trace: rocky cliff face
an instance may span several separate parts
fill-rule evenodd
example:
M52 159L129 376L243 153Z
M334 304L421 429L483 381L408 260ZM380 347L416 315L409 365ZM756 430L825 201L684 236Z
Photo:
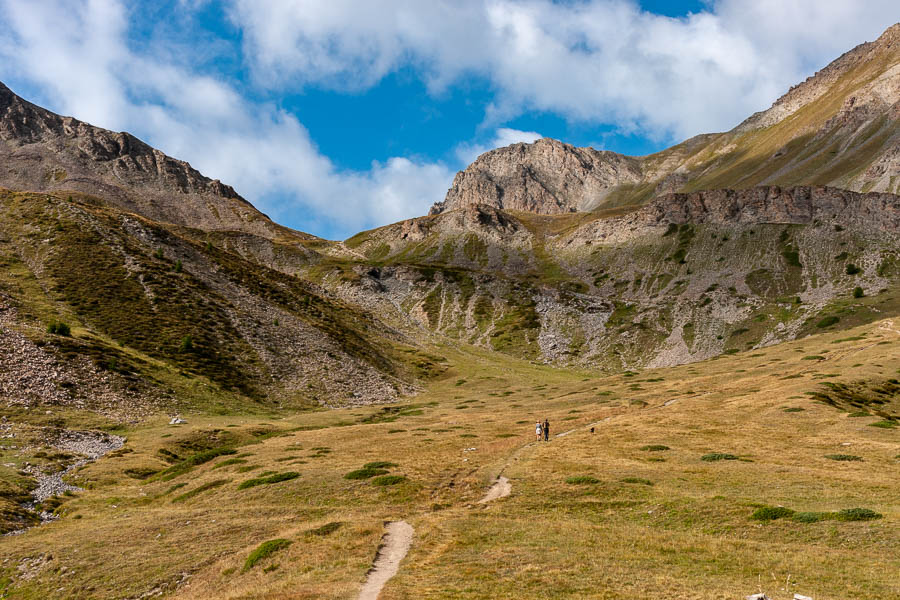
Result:
M444 201L434 205L432 214L480 203L503 209L551 214L644 203L661 194L720 188L746 188L764 185L826 185L857 191L900 192L900 23L889 28L877 41L860 45L785 94L770 109L755 114L728 133L701 135L661 152L644 157L632 157L573 146L545 138L532 144L517 144L487 152L457 175Z
M602 203L609 191L617 186L638 181L641 176L639 161L611 152L602 152L589 148L577 148L549 138L544 138L532 144L519 143L482 154L468 169L457 174L444 202L434 205L432 214L476 204L484 204L500 209L550 214L590 210Z
M70 117L63 117L23 100L0 82L0 187L36 191L70 191L96 195L118 207L158 221L211 230L235 230L271 237L291 231L276 225L235 192L231 187L203 176L186 162L172 158L127 133L118 133L93 126Z

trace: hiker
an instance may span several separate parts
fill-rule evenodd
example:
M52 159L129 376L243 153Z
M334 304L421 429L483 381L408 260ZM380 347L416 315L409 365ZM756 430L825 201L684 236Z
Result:
M543 427L544 441L549 441L549 435L550 427L549 420L545 418L545 420L543 424Z
M535 426L535 430L537 441L540 441L542 436L542 424L538 421Z

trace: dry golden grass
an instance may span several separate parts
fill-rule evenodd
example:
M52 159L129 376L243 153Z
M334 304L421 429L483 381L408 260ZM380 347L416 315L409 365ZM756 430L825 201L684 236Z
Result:
M426 392L390 413L378 406L267 417L187 415L188 424L172 428L162 417L128 431L130 453L91 464L74 478L91 488L63 504L63 519L4 540L0 580L10 598L133 598L156 587L177 598L354 598L374 557L386 520L404 518L416 528L413 548L380 598L736 598L761 590L780 600L799 592L819 600L896 598L900 593L900 509L894 477L900 452L900 429L870 427L879 417L856 418L807 396L825 381L883 380L896 377L900 368L900 326L884 322L692 365L604 377L513 360L478 350L441 348L455 366ZM215 429L233 434L238 449L168 481L130 479L124 469L165 465L156 458L158 449ZM782 505L801 512L863 507L878 511L884 518L863 522L754 521L749 517L759 505ZM389 473L407 476L406 482L384 488L343 475L375 460L396 463ZM512 481L512 495L487 505L476 504L500 470ZM247 556L264 541L282 538L293 542L242 573ZM299 471L297 479L238 491L240 482L267 472ZM546 444L533 443L533 423L547 417L555 434L575 430ZM53 556L28 580L18 572L23 557ZM221 478L231 481L175 504L172 498ZM740 459L704 462L699 457L715 452L735 454ZM863 461L837 462L824 457L838 452L862 456ZM253 431L268 428L283 432L252 444ZM565 479L590 474L598 483L577 485ZM640 450L651 443L670 447L665 452ZM335 521L342 524L329 533L313 531ZM248 462L215 467L236 456ZM897 397L885 407L897 413Z

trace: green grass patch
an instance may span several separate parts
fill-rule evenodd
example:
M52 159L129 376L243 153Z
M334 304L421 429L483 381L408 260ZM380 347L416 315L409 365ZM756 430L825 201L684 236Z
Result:
M237 454L237 452L234 448L226 447L221 447L203 451L193 455L181 461L166 469L160 473L160 479L166 481L185 473L189 471L194 467L210 461L220 456Z
M354 470L349 472L344 475L344 478L350 480L358 480L367 479L388 473L387 469L363 467L363 468Z
M407 480L406 476L398 475L384 475L374 478L372 481L373 484L379 486L391 486L399 484Z
M754 511L750 518L755 520L764 521L771 521L790 517L796 514L794 510L784 507L779 507L763 506Z
M831 315L833 316L828 316L823 318L815 324L817 328L826 328L831 326L839 322L841 318Z
M891 429L896 428L897 424L895 421L885 420L874 422L875 423L870 423L869 426L887 429Z
M230 482L230 480L224 479L220 479L209 482L176 497L172 499L172 503L177 503L182 502L204 492L221 486Z
M824 457L831 460L840 461L863 461L862 457L854 455L842 454L827 454L829 455L824 455Z
M330 522L317 528L312 529L307 532L308 534L322 537L327 536L333 533L343 526L343 522Z
M627 477L620 480L623 483L634 484L638 484L648 486L652 486L655 484L649 480L644 478L634 477Z
M267 485L294 479L300 476L300 474L296 472L283 472L251 479L242 482L238 487L239 490L250 488L261 485Z
M701 460L708 462L714 462L724 460L738 460L738 457L734 455L726 453L710 453L702 456Z
M387 469L398 466L397 463L386 461L374 461L365 464L363 468L370 469Z
M246 560L243 569L243 573L248 571L261 561L279 551L288 547L293 543L289 540L283 539L275 539L264 542L251 553Z
M592 476L586 475L581 475L579 476L573 476L569 477L564 481L568 484L575 485L590 485L600 483L600 480Z

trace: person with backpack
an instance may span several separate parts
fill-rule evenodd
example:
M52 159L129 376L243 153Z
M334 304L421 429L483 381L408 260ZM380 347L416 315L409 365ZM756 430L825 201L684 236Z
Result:
M541 441L542 435L542 425L540 421L538 421L535 426L535 430L537 441Z
M549 435L550 427L549 420L545 418L542 428L543 429L544 441L549 441Z

